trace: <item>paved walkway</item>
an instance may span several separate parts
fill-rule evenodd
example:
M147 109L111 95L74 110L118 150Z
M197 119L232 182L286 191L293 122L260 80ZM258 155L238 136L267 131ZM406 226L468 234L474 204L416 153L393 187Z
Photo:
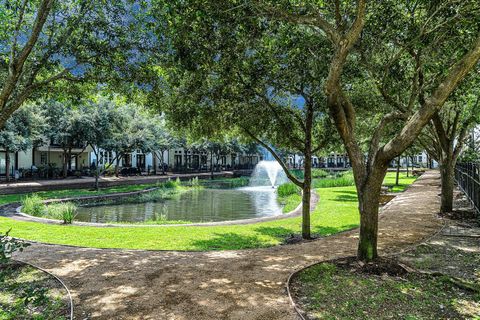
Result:
M213 252L167 252L104 250L35 244L17 257L47 269L63 279L71 290L74 298L77 319L179 319L183 320L224 319L294 319L295 315L288 301L285 289L285 281L291 272L303 266L317 261L356 254L357 230L306 243L253 250ZM438 230L442 222L435 215L439 207L439 174L432 171L425 174L405 192L390 202L380 220L379 232L380 236L379 246L382 254L395 251L417 242Z
M7 183L0 183L0 194L7 194L22 193L64 189L91 188L93 187L95 181L95 177L82 177L80 178L73 178L50 180L43 180L23 181ZM199 173L179 174L169 173L165 175L126 176L114 177L101 177L99 180L99 187L108 187L121 185L142 184L161 182L171 179L175 179L178 177L183 180L190 179L194 177L198 177L201 179L206 179L210 178L211 174L210 172L203 172ZM234 176L234 171L223 171L221 172L214 172L214 176Z

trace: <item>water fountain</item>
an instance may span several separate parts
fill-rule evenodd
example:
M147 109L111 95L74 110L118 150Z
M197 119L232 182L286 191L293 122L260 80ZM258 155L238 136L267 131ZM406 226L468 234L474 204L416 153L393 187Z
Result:
M274 187L284 183L288 181L288 179L280 164L276 161L260 161L255 167L250 179L250 187L269 186Z

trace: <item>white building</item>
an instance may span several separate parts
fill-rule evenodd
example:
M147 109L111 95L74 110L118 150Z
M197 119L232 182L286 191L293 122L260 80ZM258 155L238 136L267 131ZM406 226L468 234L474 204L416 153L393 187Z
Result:
M30 177L33 175L43 178L51 178L59 176L63 168L64 156L64 150L58 146L54 145L49 145L30 149L25 152L10 153L10 166L9 168L11 177L15 177L15 172L18 172L20 177ZM70 162L66 168L71 172L77 171L88 167L90 163L90 147L84 148L75 148L71 149L71 158ZM6 155L5 150L0 150L0 176L5 176L6 172Z

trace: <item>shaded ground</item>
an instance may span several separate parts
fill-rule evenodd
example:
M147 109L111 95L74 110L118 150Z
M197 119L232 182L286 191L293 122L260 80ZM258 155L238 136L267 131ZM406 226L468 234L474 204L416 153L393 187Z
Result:
M295 315L285 292L285 281L291 272L313 262L355 254L358 235L356 230L310 242L255 250L208 252L175 252L107 250L36 244L31 247L18 258L33 262L53 272L64 280L74 296L77 318L116 319L294 319ZM404 193L392 200L384 209L379 228L381 254L395 251L417 242L438 230L442 223L435 216L439 206L439 174L433 171L425 174Z
M303 270L293 276L290 285L291 294L297 306L308 319L480 319L480 226L478 218L462 194L458 192L454 212L445 216L445 226L440 232L419 245L386 259L381 259L372 264L364 264L352 259L338 259L325 263L318 264ZM402 268L397 261L407 268Z
M295 275L290 285L291 291L295 301L307 319L364 319L368 320L389 319L471 319L479 315L479 298L473 291L457 286L450 282L447 278L416 273L410 273L400 267L394 260L387 259L373 264L363 264L350 260L335 260L330 263L321 263L308 268Z
M459 193L455 202L455 209L453 213L446 216L445 219L446 226L439 234L412 250L404 253L399 256L401 261L417 269L427 272L437 274L443 274L460 279L475 286L480 290L480 220L461 193Z
M42 271L20 262L11 261L11 262L0 264L0 319L5 320L28 319L50 319L60 320L70 318L70 302L67 291L59 281L50 275Z

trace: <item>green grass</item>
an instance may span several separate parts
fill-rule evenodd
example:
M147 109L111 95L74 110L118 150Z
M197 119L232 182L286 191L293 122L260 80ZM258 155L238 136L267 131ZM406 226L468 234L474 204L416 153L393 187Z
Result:
M297 193L293 194L291 194L287 196L278 198L278 201L284 206L282 210L283 213L288 213L294 210L298 207L302 200L302 198L301 194Z
M32 222L19 221L4 217L0 217L0 233L12 228L11 235L17 237L41 242L101 248L151 249L176 250L216 250L239 249L265 247L280 244L288 235L301 233L301 217L290 218L274 221L245 225L198 227L177 226L171 227L121 227L101 228L66 225L50 225ZM358 226L359 220L357 198L354 185L347 187L325 188L317 189L320 200L311 217L312 234L324 236L329 235ZM294 195L287 199L286 207L293 210L300 203L300 195ZM61 196L72 195L72 192L81 192L81 190L73 190L68 192L61 192ZM42 197L59 195L55 192L41 194Z
M8 218L0 217L0 233L12 228L11 235L16 237L49 243L104 248L153 249L184 250L217 250L253 248L271 246L281 243L285 237L293 233L299 233L301 229L301 217L247 225L218 226L208 227L186 227L182 226L168 227L146 227L102 228L65 225L50 225L32 222L17 221ZM322 189L318 191L322 200L312 214L312 232L319 235L328 235L357 226L359 221L355 191L353 187Z
M399 177L399 184L397 187L395 184L396 176L396 172L388 172L384 180L384 181L383 185L391 187L391 192L402 192L411 184L418 178L414 177L410 174L407 178L407 174L403 172L400 172Z
M27 265L15 262L0 264L0 320L28 319L55 319L57 320L66 319L69 311L67 302L64 296L66 293L59 283L47 274Z
M443 277L435 277L412 274L403 275L402 279L392 276L376 276L356 273L348 269L343 269L329 263L323 263L309 268L301 272L295 282L295 296L299 297L304 309L308 310L309 318L316 319L464 319L478 319L480 313L478 309L480 297L473 293L455 286Z
M345 173L338 177L324 178L318 179L314 179L312 184L314 188L330 188L334 187L353 186L355 185L353 174L350 172L345 172Z

